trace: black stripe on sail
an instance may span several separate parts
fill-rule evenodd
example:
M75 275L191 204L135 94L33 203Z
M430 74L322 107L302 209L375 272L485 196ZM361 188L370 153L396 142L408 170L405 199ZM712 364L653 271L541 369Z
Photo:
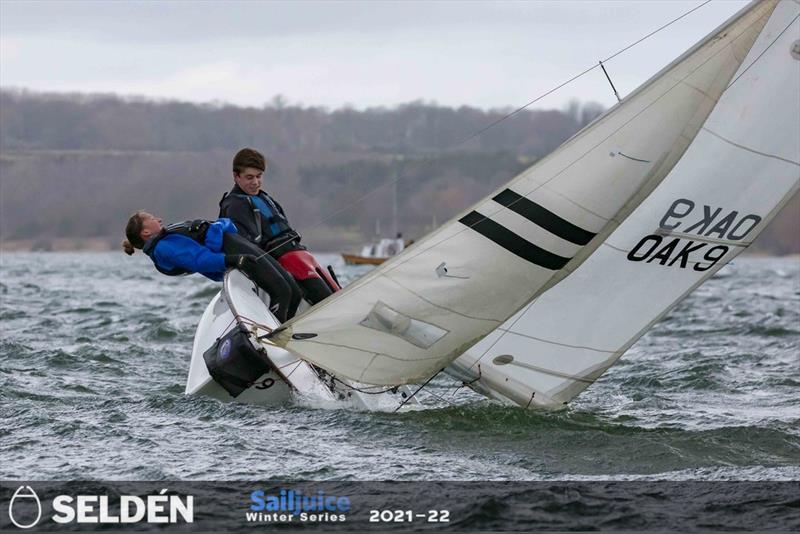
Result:
M561 269L570 259L562 257L541 248L533 244L499 224L474 211L462 217L459 221L514 254L532 263L551 270Z
M519 214L541 227L559 237L578 245L586 245L596 234L585 230L571 223L525 197L507 188L492 199Z

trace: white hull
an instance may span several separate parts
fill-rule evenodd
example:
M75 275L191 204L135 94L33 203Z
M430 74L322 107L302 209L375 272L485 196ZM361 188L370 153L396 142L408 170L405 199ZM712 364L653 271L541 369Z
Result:
M254 339L267 333L279 326L279 322L269 311L269 297L261 291L257 291L251 281L238 271L230 271L226 276L222 291L213 297L202 316L196 331L185 394L206 396L225 402L236 402L269 406L285 404L299 397L308 402L326 405L335 404L358 409L390 410L396 408L410 393L408 388L400 388L395 392L387 392L379 395L357 391L360 386L348 381L338 380L326 374L321 375L312 366L289 351L276 346L265 340L258 341L274 368L269 370L255 381L253 385L234 398L210 376L203 354L221 337L240 325L246 325ZM413 398L406 406L418 404Z
M235 399L225 390L213 380L209 373L202 354L215 343L216 339L232 329L235 325L234 317L223 296L222 290L210 302L200 320L195 335L189 373L185 393L187 395L199 395L211 397L223 401L233 401L253 404L270 405L277 405L287 402L290 398L291 390L287 383L278 377L271 371L260 378L255 385L242 393ZM267 379L272 379L272 387L264 387L271 382Z

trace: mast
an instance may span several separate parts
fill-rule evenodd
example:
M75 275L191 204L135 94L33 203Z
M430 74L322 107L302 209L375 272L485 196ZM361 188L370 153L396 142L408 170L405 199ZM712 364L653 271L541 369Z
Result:
M398 234L398 216L397 193L397 171L395 170L393 177L393 193L392 197L393 201L392 207L393 211L392 228L392 238L395 238Z

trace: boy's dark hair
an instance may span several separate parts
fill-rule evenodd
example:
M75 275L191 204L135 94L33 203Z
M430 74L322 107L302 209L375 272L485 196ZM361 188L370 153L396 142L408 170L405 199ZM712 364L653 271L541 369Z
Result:
M263 172L266 168L266 161L264 156L256 150L251 148L244 148L237 152L233 159L232 167L234 173L238 174L248 167L259 169Z

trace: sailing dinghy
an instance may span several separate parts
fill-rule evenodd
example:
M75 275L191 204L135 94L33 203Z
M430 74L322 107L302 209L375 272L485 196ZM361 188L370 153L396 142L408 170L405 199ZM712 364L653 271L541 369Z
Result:
M746 247L798 188L798 89L800 45L797 41L798 2L769 0L750 4L552 153L468 210L351 285L279 327L268 319L268 309L250 310L248 330L280 370L296 366L299 379L324 370L341 382L390 386L426 381L444 369L485 395L525 406L560 406L578 394L609 367L669 309ZM225 323L239 321L237 298L227 282L241 277L229 274L223 294L210 304L200 324L212 334L198 330L187 392L223 397L199 356L218 343ZM317 384L298 386L284 373L287 389L318 391ZM259 376L242 395L267 396L258 390Z

